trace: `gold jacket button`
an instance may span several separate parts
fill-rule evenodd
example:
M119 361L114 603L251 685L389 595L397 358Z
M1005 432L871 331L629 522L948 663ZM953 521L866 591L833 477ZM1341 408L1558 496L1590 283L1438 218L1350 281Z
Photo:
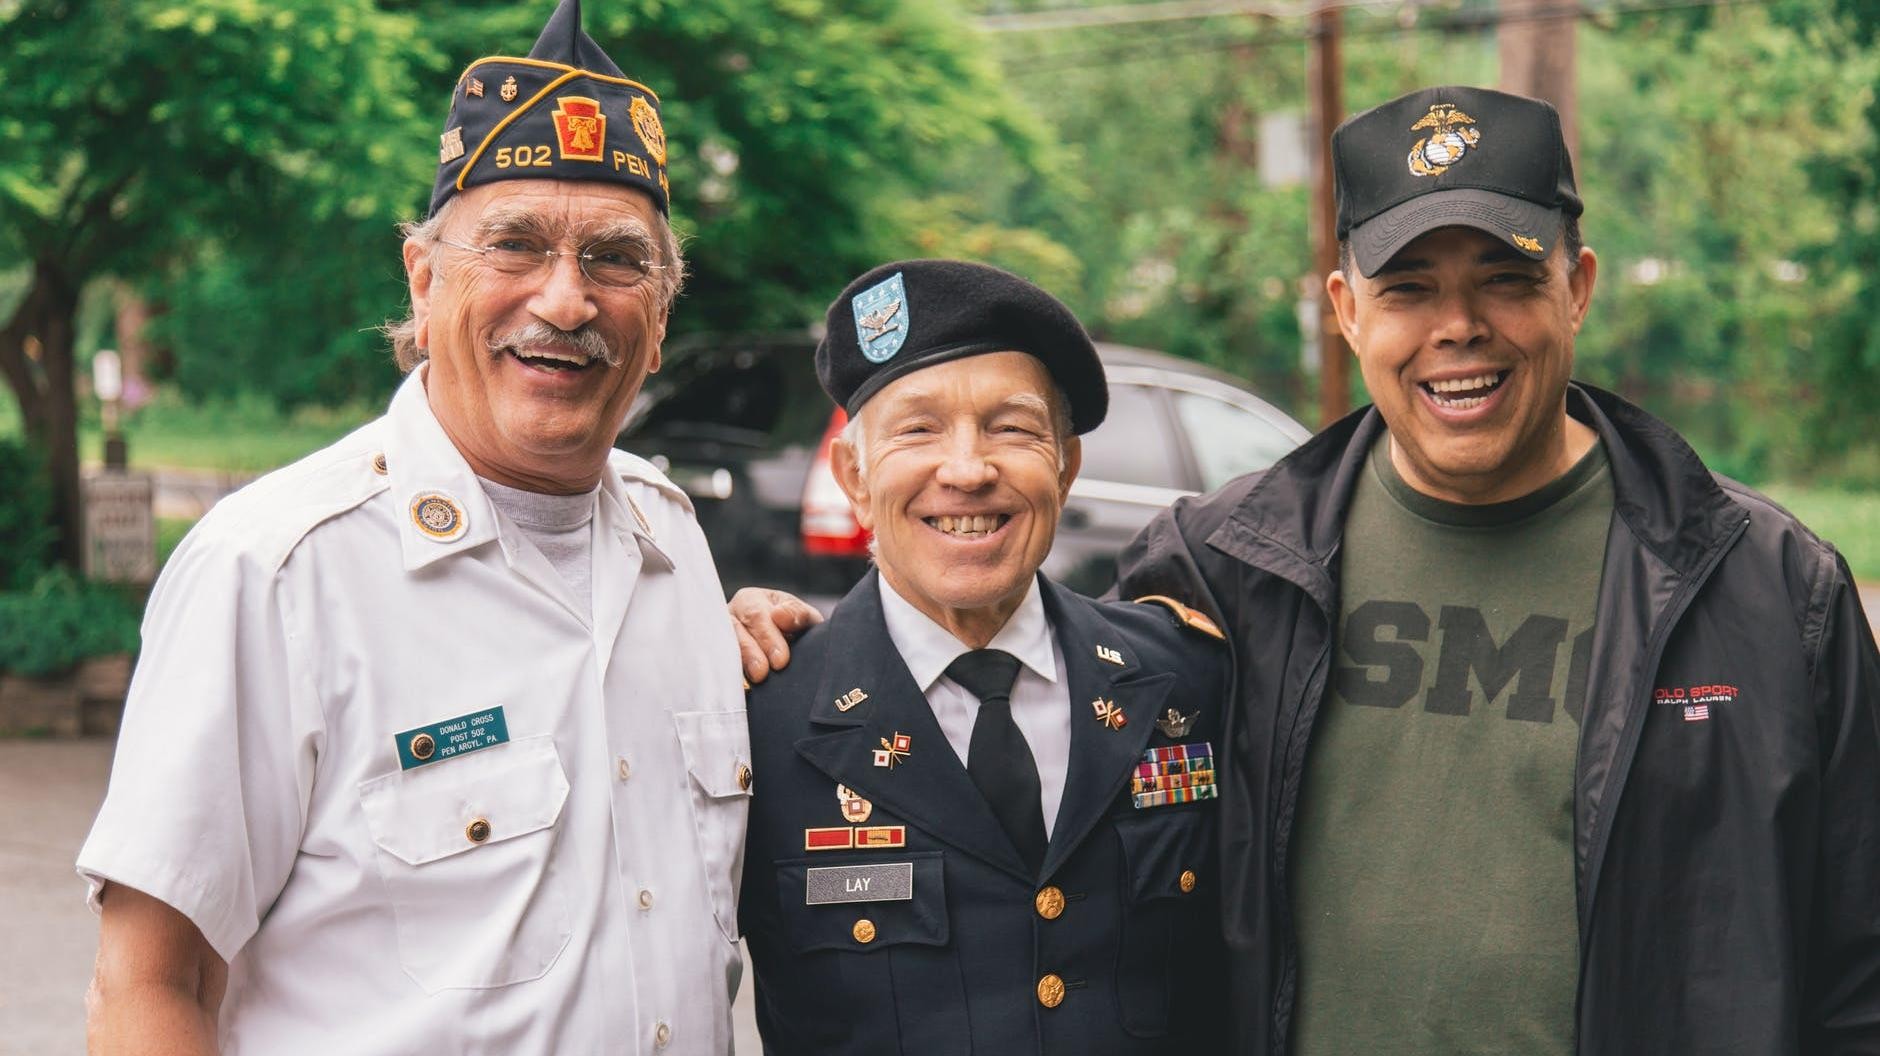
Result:
M859 943L864 945L872 942L876 937L876 928L872 921L865 918L857 920L852 929L852 937Z
M431 735L421 733L412 738L409 745L409 749L412 756L421 761L430 759L435 751L435 741Z
M751 789L753 781L753 773L751 767L747 764L739 763L736 772L736 779L740 789L747 792Z
M1047 1008L1056 1008L1063 1002L1066 990L1064 982L1061 977L1053 973L1044 975L1037 984L1036 993L1039 1003Z
M491 827L488 821L482 818L477 818L466 827L466 836L471 842L480 844L488 839L491 833Z
M372 463L372 467L375 473L382 476L388 474L388 467L385 454L381 452L375 455Z
M1185 870L1180 874L1179 881L1180 890L1184 893L1189 893L1193 891L1197 885L1198 879L1196 873L1191 870Z
M1035 909L1039 916L1046 920L1055 920L1063 913L1066 903L1065 896L1061 889L1055 886L1047 886L1037 893L1034 900Z
M659 1022L656 1027L654 1038L656 1047L663 1048L670 1043L672 1036L672 1031L669 1025L664 1022Z

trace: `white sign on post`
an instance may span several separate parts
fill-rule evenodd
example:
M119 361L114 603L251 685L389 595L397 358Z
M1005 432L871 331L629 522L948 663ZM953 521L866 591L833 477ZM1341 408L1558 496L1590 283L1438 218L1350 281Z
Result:
M87 577L103 581L147 585L154 581L156 572L155 533L153 510L153 481L149 475L106 472L92 476L85 481L85 527L84 570Z

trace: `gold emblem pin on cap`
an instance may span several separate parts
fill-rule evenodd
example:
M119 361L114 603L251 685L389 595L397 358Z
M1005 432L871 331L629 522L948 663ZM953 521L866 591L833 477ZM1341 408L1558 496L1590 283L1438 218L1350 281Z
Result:
M519 94L519 88L514 77L510 75L499 88L499 97L506 103L513 102Z
M480 98L484 96L485 88L484 84L480 79L474 78L469 78L466 88L466 96Z

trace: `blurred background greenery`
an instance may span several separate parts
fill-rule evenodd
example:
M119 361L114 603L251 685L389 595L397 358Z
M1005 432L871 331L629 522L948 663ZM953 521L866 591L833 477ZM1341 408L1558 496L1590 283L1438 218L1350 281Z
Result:
M1312 270L1307 183L1284 174L1304 158L1309 4L1188 4L1205 16L1003 33L999 20L1038 11L1117 10L1117 0L588 0L586 26L628 73L662 92L678 226L695 273L673 319L674 332L807 327L851 275L895 255L961 255L1018 270L1066 298L1098 336L1197 358L1237 374L1311 424L1316 382L1299 321ZM0 119L0 324L0 443L51 466L48 507L57 521L79 458L98 458L96 403L84 397L86 365L97 348L126 348L146 389L128 425L134 464L250 472L283 464L375 414L398 378L376 326L404 310L396 224L422 212L441 122L456 73L480 55L526 51L553 0L0 0L0 79L12 101ZM1847 551L1863 577L1880 579L1880 230L1880 4L1865 0L1587 0L1577 34L1579 161L1587 242L1601 254L1600 290L1579 347L1578 377L1617 389L1674 422L1717 469L1769 489ZM1344 95L1353 112L1425 83L1497 83L1496 0L1360 0L1344 5ZM40 570L74 551L30 516L18 493L0 494L0 549Z

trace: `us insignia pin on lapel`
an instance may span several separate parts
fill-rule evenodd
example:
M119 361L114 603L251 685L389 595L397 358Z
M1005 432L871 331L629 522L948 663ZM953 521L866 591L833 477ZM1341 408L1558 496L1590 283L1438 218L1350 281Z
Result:
M877 767L892 769L896 765L906 761L911 751L911 736L896 731L891 741L887 738L878 739L881 747L874 751L873 765Z
M860 796L843 784L837 784L836 793L844 818L852 824L859 824L868 820L872 812L872 802Z
M1126 717L1120 708L1114 702L1101 698L1091 702L1096 719L1110 730L1120 730L1127 725Z
M839 712L845 713L861 703L869 699L866 693L859 687L851 690L835 699L835 706Z
M1109 663L1121 666L1125 663L1119 651L1103 645L1096 645L1096 654L1098 658Z
M1178 738L1187 736L1200 712L1198 711L1184 717L1175 708L1169 708L1156 722L1157 729L1169 738Z

